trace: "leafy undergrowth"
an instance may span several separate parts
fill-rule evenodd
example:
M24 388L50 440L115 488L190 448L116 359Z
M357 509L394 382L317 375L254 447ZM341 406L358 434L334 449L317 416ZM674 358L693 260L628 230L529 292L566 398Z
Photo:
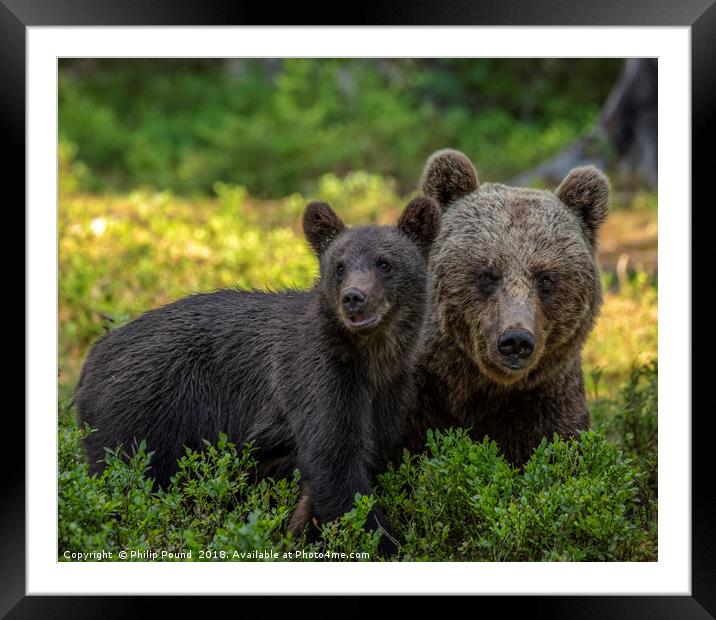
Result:
M108 329L119 326L147 310L197 292L233 287L267 289L310 288L319 267L301 233L301 217L306 203L313 198L329 201L348 224L395 223L410 196L400 197L389 177L358 171L341 178L329 173L320 178L316 196L293 194L278 200L256 200L241 186L215 184L215 197L190 200L167 193L134 192L120 195L99 195L64 191L59 194L59 359L60 381L65 387L74 385L90 345ZM609 215L613 226L603 235L601 243L615 255L629 258L613 274L608 259L604 264L605 300L599 320L583 351L588 392L592 397L596 388L591 375L599 372L599 396L615 396L633 364L642 364L657 356L657 290L654 272L643 271L637 257L631 260L634 230L618 223L636 213L651 222L643 234L651 244L656 224L656 209L635 199L630 208L619 208ZM71 180L73 161L60 159L61 179Z
M127 559L257 560L377 559L378 534L360 529L375 501L383 508L392 530L402 544L398 554L386 559L410 561L656 561L657 367L654 363L635 369L618 400L599 400L595 415L612 422L582 434L580 441L544 440L522 471L507 465L492 441L472 442L462 430L430 433L425 454L404 456L403 461L379 476L373 497L359 497L355 508L335 523L324 526L319 542L311 543L287 534L287 525L299 496L298 471L291 480L264 480L254 484L254 462L250 447L233 446L225 437L200 453L188 452L180 462L178 472L168 489L155 491L145 475L152 460L142 444L127 463L116 451L107 453L108 466L99 476L89 476L81 441L86 429L77 429L72 410L66 403L60 406L59 467L59 560L84 559L74 554L96 550L110 551L117 560L121 551L135 554Z
M618 284L615 277L604 274L604 302L597 322L584 347L582 356L586 390L589 398L597 401L605 397L614 398L618 395L620 387L629 379L633 366L644 366L657 357L658 345L658 293L655 277L643 272L635 272Z

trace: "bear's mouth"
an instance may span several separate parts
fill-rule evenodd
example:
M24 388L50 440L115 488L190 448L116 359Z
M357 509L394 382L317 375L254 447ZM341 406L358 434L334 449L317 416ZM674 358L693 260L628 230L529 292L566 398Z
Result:
M530 360L512 359L503 361L500 365L503 369L511 373L520 373L527 369L532 365Z
M485 374L496 383L504 385L510 385L521 380L528 375L532 367L532 364L526 364L497 362L494 360L488 360L482 359L479 365Z
M351 315L345 315L345 320L351 328L358 330L366 329L378 323L379 317L375 315L369 316L361 312L350 314Z

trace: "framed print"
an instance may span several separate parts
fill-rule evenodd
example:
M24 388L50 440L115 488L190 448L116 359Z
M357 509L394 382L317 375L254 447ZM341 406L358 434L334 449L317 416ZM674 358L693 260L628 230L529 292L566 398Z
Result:
M7 473L2 606L9 616L113 614L132 605L124 594L481 594L513 610L537 604L551 616L713 617L713 485L708 481L705 414L691 411L691 324L709 325L691 317L691 205L699 196L709 158L698 149L713 137L715 9L707 0L678 7L653 3L593 7L541 2L541 13L513 19L519 2L492 7L376 10L360 25L318 26L331 15L272 27L262 9L227 11L218 5L117 7L3 0L0 10L5 41L3 116L11 175L26 205L26 416L24 465Z

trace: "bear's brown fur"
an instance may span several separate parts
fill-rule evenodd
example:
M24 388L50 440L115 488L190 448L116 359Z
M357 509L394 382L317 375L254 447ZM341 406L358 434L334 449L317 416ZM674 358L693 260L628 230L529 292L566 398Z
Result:
M593 166L572 170L555 192L479 183L474 166L467 157L457 151L443 150L430 157L420 183L423 193L438 200L444 210L441 231L430 254L429 310L417 372L418 398L410 417L415 428L408 446L415 451L423 448L427 428L469 427L474 439L493 438L511 463L523 465L543 437L574 436L589 426L580 359L581 349L594 324L602 301L600 278L595 256L598 231L607 214L608 179Z

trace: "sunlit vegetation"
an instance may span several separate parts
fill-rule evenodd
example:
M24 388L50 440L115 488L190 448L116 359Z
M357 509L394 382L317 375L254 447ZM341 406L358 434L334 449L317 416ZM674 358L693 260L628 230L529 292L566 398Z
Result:
M70 400L85 356L96 338L153 308L188 295L228 287L270 289L309 288L317 275L317 262L301 235L301 215L308 200L328 200L348 224L393 223L412 195L426 154L448 144L474 155L483 179L504 181L564 146L593 122L619 64L584 65L581 73L557 64L534 77L528 61L509 70L497 61L473 65L386 65L376 72L359 63L348 71L346 62L286 62L267 77L266 67L251 63L227 80L222 66L197 64L196 70L156 72L151 65L115 68L100 60L94 68L78 63L61 65L59 171L59 552L90 549L191 551L193 559L245 560L255 551L312 553L366 551L375 560L378 537L360 529L373 502L379 502L402 545L395 560L550 561L653 560L657 559L657 199L654 193L613 194L611 215L600 236L599 255L605 294L602 312L583 352L585 381L594 430L575 443L548 437L522 471L509 467L491 442L473 443L461 430L431 434L424 455L407 455L378 478L372 497L359 498L353 511L325 528L318 543L292 538L285 528L298 499L299 479L251 483L252 450L224 439L200 453L188 452L170 488L155 490L144 474L152 459L142 447L128 463L109 450L106 471L89 477L80 439L92 429L79 429ZM516 96L515 79L530 85L531 101ZM229 548L245 555L222 557L216 554ZM475 117L469 105L484 111Z

